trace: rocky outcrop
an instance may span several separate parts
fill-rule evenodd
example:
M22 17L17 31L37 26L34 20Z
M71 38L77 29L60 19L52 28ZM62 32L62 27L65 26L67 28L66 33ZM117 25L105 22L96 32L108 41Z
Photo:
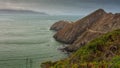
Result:
M103 9L99 9L89 15L75 22L70 25L68 25L63 28L57 32L54 36L54 38L58 41L68 44L70 45L66 47L65 46L65 50L72 52L72 51L76 51L76 50L90 41L102 35L103 35L103 34L116 29L120 29L120 14L118 13L114 14L110 13L106 13Z
M55 23L51 26L50 30L53 30L58 31L64 28L64 27L68 27L66 26L71 24L67 21L62 20L60 21L59 21Z
M73 42L70 46L66 47L66 50L69 51L75 51L76 50L87 43L96 38L104 34L113 30L120 29L120 15L118 14L106 14L108 13L104 14L102 18L100 18L102 19L96 22L97 23L93 22L95 23L90 26L92 27L90 27L84 32L79 36L77 38L74 42L74 44Z
M105 13L104 10L100 9L87 16L86 17L79 20L75 22L71 25L57 32L54 36L55 39L59 41L61 41L65 43L70 44L74 42L77 38L77 37L83 33L83 32L87 30L87 28L89 28L93 23L102 18L102 17Z

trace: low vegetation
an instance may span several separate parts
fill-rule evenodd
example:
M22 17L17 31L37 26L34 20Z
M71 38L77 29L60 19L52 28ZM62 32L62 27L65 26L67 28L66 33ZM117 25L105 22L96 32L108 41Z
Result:
M72 54L72 55L65 59L59 61L53 62L49 62L51 61L43 63L42 64L41 66L44 68L120 68L120 29L117 30L115 30L111 32L108 32L108 33L101 36L100 37L93 40L84 46L82 47L78 50Z

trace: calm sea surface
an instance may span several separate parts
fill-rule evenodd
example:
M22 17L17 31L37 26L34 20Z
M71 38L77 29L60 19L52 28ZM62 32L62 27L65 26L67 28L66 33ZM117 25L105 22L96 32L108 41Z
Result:
M7 15L4 14L0 15L0 68L40 68L40 63L43 62L51 60L54 61L58 60L62 58L65 58L67 55L63 53L56 49L62 46L63 45L55 41L52 37L54 34L55 33L49 30L49 29L51 25L57 21L62 20L69 20L74 21L80 18L80 16L43 16L30 14L26 15L18 14L11 14Z

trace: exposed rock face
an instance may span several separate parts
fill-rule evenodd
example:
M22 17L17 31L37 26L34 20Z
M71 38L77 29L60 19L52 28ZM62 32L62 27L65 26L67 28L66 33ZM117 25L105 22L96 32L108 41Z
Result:
M51 26L50 30L53 30L58 31L62 29L68 25L69 25L71 24L67 21L61 20L63 21L59 21L55 23Z
M80 35L85 31L94 23L100 19L102 18L102 16L106 13L102 10L100 9L98 10L93 13L89 15L84 18L82 18L82 19L75 22L71 25L57 32L54 36L55 39L61 41L65 43L71 44L72 43L76 40L79 35Z
M90 41L103 34L116 29L120 29L120 15L118 12L117 14L107 13L102 9L99 9L89 15L75 22L70 25L68 25L63 28L57 32L54 36L55 39L61 42L63 42L69 44L71 44L65 48L65 50L70 51L76 51L76 50Z

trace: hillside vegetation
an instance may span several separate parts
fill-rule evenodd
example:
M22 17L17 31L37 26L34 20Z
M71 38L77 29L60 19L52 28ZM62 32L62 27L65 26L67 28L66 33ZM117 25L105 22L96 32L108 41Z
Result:
M42 68L120 68L120 29L116 30L115 30L111 32L109 32L93 40L84 46L83 46L75 52L73 53L72 54L72 55L65 59L59 61L53 62L49 61L49 62L42 63Z

